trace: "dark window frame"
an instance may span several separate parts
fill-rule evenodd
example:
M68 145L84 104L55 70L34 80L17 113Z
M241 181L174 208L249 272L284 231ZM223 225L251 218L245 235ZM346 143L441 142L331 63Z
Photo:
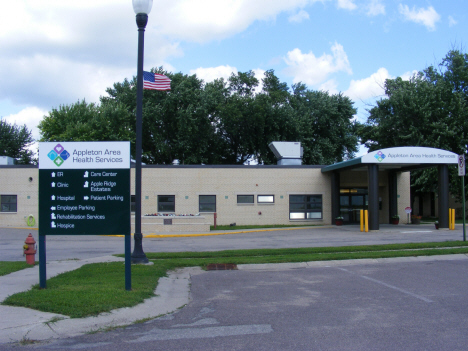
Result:
M289 194L289 220L323 220L323 194ZM294 214L303 214L303 218L292 218L291 215ZM313 213L320 213L320 217L307 217ZM312 201L311 197L312 198L320 198L320 201ZM300 197L304 198L300 201L298 200L299 196Z
M5 194L4 195L0 195L0 212L5 213L17 213L17 195ZM14 199L14 201L10 200Z
M158 195L158 202L157 207L158 211L156 212L160 212L165 213L165 212L170 213L174 213L175 211L175 195ZM167 206L172 205L173 208L171 210L167 210L161 209L160 205L163 206ZM159 199L163 197L171 198L174 200L172 201L162 201Z
M216 211L216 195L199 195L199 208L199 212L210 213L215 213ZM203 197L203 199L214 198L214 202L202 202L200 201ZM202 207L209 206L207 205L215 206L208 210L207 210Z
M252 193L252 195L248 194L240 194L238 195L237 196L237 204L254 204L255 202L255 197ZM247 197L251 198L251 201L239 201L239 197L242 197L247 198Z

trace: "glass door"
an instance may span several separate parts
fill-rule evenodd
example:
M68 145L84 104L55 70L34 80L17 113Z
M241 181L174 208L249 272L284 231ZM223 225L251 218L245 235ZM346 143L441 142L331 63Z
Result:
M340 189L340 214L343 218L343 222L347 224L353 224L360 223L360 211L368 209L368 200L367 189Z
M340 195L340 214L342 218L343 216L343 222L345 223L349 223L350 221L350 215L351 211L350 202L350 196L348 195Z

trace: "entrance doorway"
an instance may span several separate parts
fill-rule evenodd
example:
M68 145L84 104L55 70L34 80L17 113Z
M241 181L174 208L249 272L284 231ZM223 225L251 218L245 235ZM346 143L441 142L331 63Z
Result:
M368 209L368 189L355 189L340 189L340 214L343 218L343 222L346 224L355 224L360 222L360 210L364 210Z

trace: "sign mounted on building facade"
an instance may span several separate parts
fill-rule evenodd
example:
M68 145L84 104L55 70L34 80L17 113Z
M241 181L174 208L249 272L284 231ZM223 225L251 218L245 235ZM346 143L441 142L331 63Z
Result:
M458 164L458 154L448 151L434 148L420 147L394 147L396 148L383 149L371 152L363 156L360 163L394 164Z

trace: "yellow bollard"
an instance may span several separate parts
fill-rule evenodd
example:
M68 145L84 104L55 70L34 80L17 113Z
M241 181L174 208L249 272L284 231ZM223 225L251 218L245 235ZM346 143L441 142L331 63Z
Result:
M455 228L455 215L454 217L455 210L450 208L449 209L449 230L454 230Z
M360 210L360 231L363 232L364 230L364 210Z
M452 230L455 230L455 209L452 209Z
M365 232L368 232L368 210L365 210Z
M451 230L452 226L452 222L451 224L452 219L452 217L451 219L452 215L451 208L449 208L449 230Z

